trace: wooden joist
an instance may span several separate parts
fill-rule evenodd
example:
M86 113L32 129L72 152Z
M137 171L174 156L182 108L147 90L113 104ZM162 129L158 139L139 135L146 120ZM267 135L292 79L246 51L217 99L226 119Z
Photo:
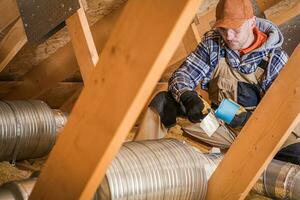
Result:
M280 2L282 0L256 0L256 1L258 5L262 12L263 11L264 11L276 4Z
M15 56L27 42L27 38L25 32L22 20L18 19L16 23L14 25L0 42L0 73Z
M64 80L79 70L75 55L74 54L71 43L69 43L61 48L56 52L40 64L24 75L23 83L13 91L6 96L5 99L24 99L35 98L48 89L52 88L60 82ZM108 15L94 25L91 29L98 53L100 54L111 32L111 29L114 27L115 23L118 18L121 11L121 8Z
M187 54L195 50L198 44L197 38L194 31L195 25L195 23L191 23L186 32L182 40L184 46Z
M282 9L277 12L272 13L271 15L267 15L267 18L276 24L280 25L288 21L294 17L300 14L300 1L296 1L289 5L287 9Z
M85 83L87 81L88 77L92 72L95 66L98 62L99 58L95 45L85 13L85 12L82 6L77 11L77 12L67 19L66 22L69 34L70 35L73 48L82 77Z
M229 200L244 199L263 171L278 151L297 124L300 120L300 70L299 66L300 58L300 45L298 45L287 64L281 72L266 94L237 138L212 176L209 181L207 199L210 200L220 199Z
M81 94L82 88L81 88L77 90L72 94L73 95L69 97L60 108L60 110L63 110L61 111L69 113L73 110L72 109L74 106L80 94Z
M33 191L30 199L91 199L92 196L104 175L109 164L116 154L139 114L164 70L201 2L197 0L169 0L159 1L145 0L128 1L120 18L100 58L91 78L91 84L84 88L63 131L50 155ZM142 18L144 23L139 23Z
M14 21L19 17L19 13L17 5L15 0L0 0L0 33Z
M81 7L76 13L66 20L69 33L78 64L85 84L86 85L88 81L88 77L92 75L91 74L99 60L99 57L93 39L87 19L82 5L80 0ZM65 112L70 112L74 105L81 92L82 88L80 88L59 108Z

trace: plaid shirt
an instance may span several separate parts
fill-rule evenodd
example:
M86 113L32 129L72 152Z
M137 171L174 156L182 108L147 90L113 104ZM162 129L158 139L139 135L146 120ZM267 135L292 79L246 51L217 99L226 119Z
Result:
M267 90L278 75L280 71L287 62L288 58L287 54L282 50L281 46L276 46L273 48L261 50L254 50L240 57L238 52L230 49L226 46L224 41L219 33L213 30L211 30L205 34L201 43L197 46L196 50L189 55L180 67L173 74L169 81L169 89L172 93L175 99L179 102L181 96L185 91L194 90L197 85L201 83L201 87L206 90L208 89L210 78L218 64L220 57L224 57L230 67L237 68L242 73L248 74L254 72L264 58L270 57L269 63L265 72L264 78L261 83L261 91L264 92Z

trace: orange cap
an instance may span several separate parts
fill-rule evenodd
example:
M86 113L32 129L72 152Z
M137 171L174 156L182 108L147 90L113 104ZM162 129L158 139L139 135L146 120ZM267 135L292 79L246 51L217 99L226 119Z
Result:
M249 19L254 16L253 12L253 8L250 0L220 0L217 6L216 11L216 23L214 24L214 28L218 27L227 28L237 29L238 28L248 19Z

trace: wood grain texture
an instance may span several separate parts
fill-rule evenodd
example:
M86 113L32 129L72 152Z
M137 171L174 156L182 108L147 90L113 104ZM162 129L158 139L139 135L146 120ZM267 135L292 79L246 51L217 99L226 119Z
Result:
M17 5L15 0L0 0L0 32L1 32L14 21L19 17L19 13Z
M118 151L155 86L160 76L163 72L187 28L201 2L197 0L166 0L162 1L144 0L134 0L128 2L100 57L100 60L95 69L91 80L92 84L88 84L83 90L64 130L51 153L30 198L35 199L90 199L104 175L108 166Z
M27 38L25 32L22 20L20 19L19 19L0 42L0 73L15 56L27 42Z
M81 74L83 78L83 79L85 83L92 72L95 66L98 62L99 58L92 34L86 17L84 9L81 6L80 9L74 14L66 20L66 22L69 34L70 35L73 48L76 58L78 64L80 69Z

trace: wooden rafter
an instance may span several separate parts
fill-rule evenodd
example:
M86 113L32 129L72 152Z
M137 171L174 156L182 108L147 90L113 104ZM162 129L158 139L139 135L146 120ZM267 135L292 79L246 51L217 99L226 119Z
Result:
M19 17L19 13L17 5L15 1L16 0L0 0L0 32L1 32L7 27L14 21Z
M5 99L24 99L35 98L45 91L53 87L60 82L64 80L79 70L75 55L74 54L71 43L69 43L61 48L51 56L45 60L40 64L26 74L23 78L23 83L13 91L6 96ZM91 29L98 53L100 54L111 32L111 30L119 16L121 8L108 15L94 25Z
M15 56L27 42L27 38L25 32L22 20L18 18L18 20L6 35L0 43L0 73Z
M229 200L244 199L263 171L278 151L300 120L300 70L299 66L300 58L300 45L298 45L287 64L276 79L237 138L212 176L209 181L207 199L210 200L220 199Z
M85 83L92 72L95 66L98 62L99 58L95 44L93 40L92 34L83 8L82 5L81 6L77 11L77 12L67 19L66 22L73 47L74 52L84 81Z
M169 0L159 1L145 0L141 1L137 0L128 2L103 52L91 78L91 84L84 88L75 106L67 124L52 151L32 193L30 199L90 199L104 175L109 164L119 149L126 136L151 93L185 31L201 1L197 0Z
M76 102L80 94L81 94L82 88L81 88L77 90L72 94L72 96L68 98L60 108L60 110L62 110L64 112L70 113Z
M271 15L267 15L267 18L273 22L277 24L282 24L286 22L296 16L300 14L300 1L296 1L286 9L283 9L278 12L276 12Z
M69 33L73 47L80 70L85 84L88 82L88 78L91 74L99 60L99 57L95 45L85 13L82 4L81 7L74 15L67 19L67 25ZM74 105L81 92L82 88L80 88L62 105L60 109L65 112L70 112ZM81 0L80 3L81 5Z
M262 11L264 11L276 4L280 2L282 0L256 0L259 7Z

